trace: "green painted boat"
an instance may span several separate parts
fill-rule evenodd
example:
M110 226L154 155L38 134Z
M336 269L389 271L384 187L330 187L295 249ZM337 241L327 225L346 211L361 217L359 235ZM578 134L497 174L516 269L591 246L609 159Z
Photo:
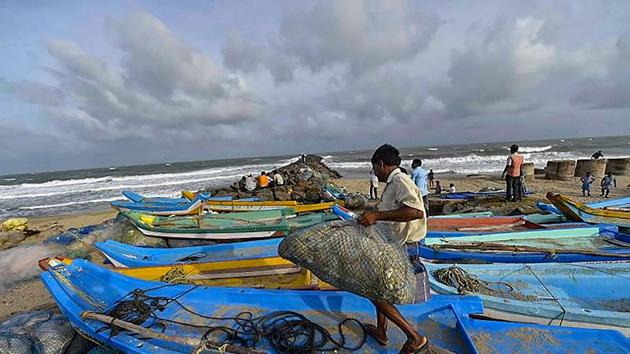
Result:
M201 239L223 241L266 238L271 237L283 236L292 231L327 221L337 220L338 216L325 213L313 213L297 216L292 208L268 210L253 212L245 212L222 214L212 214L196 216L176 216L164 217L145 214L137 212L122 212L144 235L168 238Z

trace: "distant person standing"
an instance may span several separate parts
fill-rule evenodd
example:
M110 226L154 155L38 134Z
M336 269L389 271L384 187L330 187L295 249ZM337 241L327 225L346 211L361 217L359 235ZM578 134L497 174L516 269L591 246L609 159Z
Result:
M434 186L434 173L432 169L430 169L428 175L428 184L429 188L433 188Z
M588 196L586 195L591 196L590 189L591 189L591 185L595 180L596 179L592 176L591 172L587 172L584 176L579 179L582 183L582 191L583 197Z
M591 158L596 160L604 157L604 156L601 150L597 151L597 152L593 154Z
M506 201L517 201L522 199L522 189L521 168L524 161L524 157L518 153L519 145L513 144L510 148L510 155L507 159L506 165L503 172L502 171L501 179L505 179L506 183Z
M266 188L269 186L270 180L269 175L268 177L265 171L263 171L258 178L258 187L261 188Z
M373 199L378 199L378 178L375 174L373 170L370 170L370 198Z
M427 216L429 216L429 205L428 196L429 192L428 185L428 172L422 168L422 161L419 159L414 159L411 165L412 169L411 178L414 183L420 191L426 211Z
M441 194L442 192L442 188L440 184L440 182L438 179L435 183L435 194Z
M617 187L615 178L610 171L602 180L601 183L602 192L601 196L603 196L608 199L608 196L613 186L616 188Z

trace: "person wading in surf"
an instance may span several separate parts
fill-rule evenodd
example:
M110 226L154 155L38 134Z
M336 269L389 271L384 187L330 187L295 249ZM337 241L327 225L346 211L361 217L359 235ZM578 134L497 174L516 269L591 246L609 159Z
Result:
M362 214L358 222L364 225L372 225L378 222L389 223L393 235L398 243L402 245L418 242L426 236L427 224L425 209L420 191L407 174L402 173L398 167L401 161L398 149L388 144L379 147L374 153L371 160L374 173L380 182L386 183L386 187L382 193L378 211L369 211ZM385 346L388 342L387 331L387 324L389 319L406 334L407 339L399 353L408 354L420 352L428 347L428 339L418 333L414 326L406 320L394 305L386 301L380 300L371 300L376 308L377 322L376 326L368 324L364 325L365 331L380 344ZM417 289L423 298L417 300L426 301L429 289ZM420 287L427 282L418 282ZM422 274L426 276L426 269Z

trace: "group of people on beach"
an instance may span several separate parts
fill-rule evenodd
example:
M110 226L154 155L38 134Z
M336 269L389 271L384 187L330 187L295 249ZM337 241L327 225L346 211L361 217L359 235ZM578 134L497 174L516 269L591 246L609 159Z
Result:
M243 191L252 192L257 189L260 189L278 186L283 186L285 182L283 176L274 169L269 175L263 170L259 176L255 177L251 174L242 177L239 182L239 188Z

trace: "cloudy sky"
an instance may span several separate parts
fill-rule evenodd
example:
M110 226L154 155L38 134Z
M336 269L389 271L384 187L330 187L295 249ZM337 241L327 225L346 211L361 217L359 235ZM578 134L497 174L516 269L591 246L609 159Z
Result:
M0 173L8 173L128 164L370 148L386 141L402 146L630 134L630 1L333 1L313 2L285 1L3 1L0 7Z

